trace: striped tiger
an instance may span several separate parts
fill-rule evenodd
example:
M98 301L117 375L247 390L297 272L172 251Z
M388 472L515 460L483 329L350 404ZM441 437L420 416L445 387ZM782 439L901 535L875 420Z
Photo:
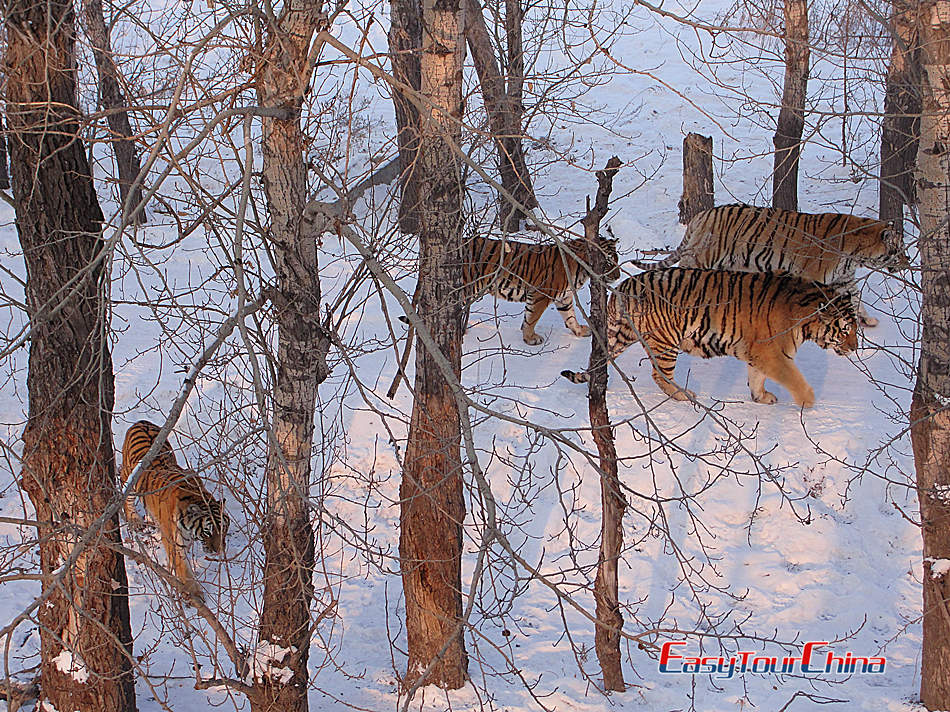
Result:
M578 337L590 336L590 328L579 323L574 310L575 293L589 280L589 243L584 237L564 240L565 251L556 243L533 244L475 236L471 239L470 259L464 266L464 281L471 301L486 293L505 300L526 303L524 319L521 327L524 341L530 345L540 345L544 339L535 332L535 327L547 306L553 301L561 315L567 328ZM607 281L614 281L620 276L617 251L617 240L599 238L598 243L607 261Z
M682 268L667 268L643 272L622 282L609 299L607 314L608 349L611 358L615 358L635 341L642 341L653 364L653 378L662 391L676 400L694 399L694 394L672 380L679 351L704 358L732 355L748 363L748 381L754 401L769 404L778 401L763 385L767 376L787 388L798 405L807 408L815 404L814 392L793 361L799 346L808 339L843 356L857 348L857 317L848 292L830 290L819 284L777 274ZM586 372L561 371L563 376L576 383L588 381Z
M905 268L910 264L899 236L887 222L838 213L811 214L741 204L719 206L699 213L689 222L683 241L668 257L654 264L634 263L645 269L666 268L678 263L682 267L729 269L733 270L783 273L837 287L846 287L853 296L861 323L866 326L876 326L879 320L869 316L861 304L855 276L856 267L884 268L892 272Z
M191 594L202 600L203 596L185 556L186 548L191 541L200 540L207 551L221 553L225 552L225 539L229 525L229 518L222 501L215 500L208 492L198 474L180 467L169 443L166 441L150 465L140 476L135 487L135 493L143 499L146 511L158 526L171 569ZM158 425L141 419L129 428L124 439L121 479L124 483L152 445L160 430ZM130 523L141 522L131 497L125 501L126 515Z

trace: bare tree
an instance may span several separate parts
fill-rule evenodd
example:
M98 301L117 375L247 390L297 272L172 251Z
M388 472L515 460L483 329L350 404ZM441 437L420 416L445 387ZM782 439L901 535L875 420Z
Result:
M409 660L405 685L436 684L450 688L462 687L467 678L467 657L463 635L461 585L462 528L465 515L460 447L461 429L457 398L437 362L439 355L448 361L457 380L461 372L462 320L462 199L461 166L457 151L461 134L463 45L460 0L426 1L423 7L423 51L421 61L421 88L425 109L420 108L420 144L417 168L421 185L418 294L418 311L428 332L435 338L440 354L432 353L421 341L417 343L414 398L400 490L400 553L405 602Z
M419 91L421 84L422 11L420 0L390 0L389 54L393 77L397 81L391 88L395 110L397 139L402 171L400 183L399 226L403 232L415 234L419 229L419 179L416 171L419 143L419 111L406 90Z
M919 29L922 52L922 103L920 149L917 157L919 172L921 283L922 288L920 357L910 416L923 542L923 647L921 663L921 700L929 710L946 709L950 706L950 580L947 575L946 562L950 560L950 413L946 396L950 391L950 284L946 278L950 265L950 224L950 98L945 90L950 83L950 4L944 0L921 2Z
M132 712L135 708L131 653L132 648L125 563L114 547L120 543L118 515L103 515L117 499L111 425L114 389L109 333L107 249L101 235L102 217L82 142L77 104L74 13L70 2L35 3L28 0L6 3L7 44L4 65L11 168L17 227L27 269L26 302L31 328L28 381L29 417L23 440L21 483L34 505L39 540L42 594L35 604L41 639L41 697L58 709Z
M317 50L310 46L323 18L321 1L287 0L278 16L268 22L256 76L256 90L261 107L277 111L277 115L262 118L263 185L270 217L270 237L274 258L279 298L275 315L278 337L271 429L266 467L267 521L263 529L265 554L263 607L260 622L258 659L262 654L294 672L288 680L266 673L258 679L258 694L251 698L254 712L300 710L308 709L308 660L311 636L310 606L313 598L314 539L309 502L314 415L318 386L328 375L326 356L331 342L320 321L321 292L315 239L301 232L301 216L307 197L304 139L300 124L302 100L307 90Z
M613 178L622 164L617 157L612 157L597 175L599 185L593 210L588 206L588 213L582 221L590 248L588 253L593 274L591 281L591 310L590 319L593 336L589 368L589 414L592 434L599 452L601 475L601 540L594 590L597 620L595 635L595 649L603 673L605 690L625 691L620 646L623 622L618 593L618 571L623 539L623 516L626 504L617 469L617 454L606 402L607 379L607 290L602 276L608 272L605 256L597 244L600 224L607 213Z
M798 166L804 127L810 52L809 39L808 10L806 0L784 0L785 75L782 103L773 140L775 150L774 158L772 207L798 211Z
M140 166L136 150L128 111L130 104L119 82L119 72L112 55L110 36L104 18L101 0L84 0L82 4L87 33L92 47L99 78L99 94L100 104L106 115L111 134L110 141L113 147L119 178L120 198L124 211L133 209L135 222L140 224L147 220L142 198L141 183L132 190L133 184L140 171Z
M919 45L916 16L918 3L914 0L896 0L892 2L891 27L893 46L886 81L885 106L881 139L881 175L879 205L879 218L891 222L903 233L903 207L916 201L913 173L918 145L921 106L920 89Z
M504 231L517 231L525 215L523 208L531 209L538 206L530 174L526 163L522 140L524 64L521 31L523 9L519 0L507 0L505 16L508 72L506 76L500 71L484 16L482 7L478 0L466 0L465 34L477 72L491 132L496 146L498 166L502 188L498 198L499 224Z

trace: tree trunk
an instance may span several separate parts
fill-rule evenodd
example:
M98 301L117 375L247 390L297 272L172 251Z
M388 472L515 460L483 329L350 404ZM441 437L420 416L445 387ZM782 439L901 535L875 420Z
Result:
M498 197L500 225L505 232L517 231L526 213L504 194L509 194L525 208L532 209L538 206L531 178L526 164L522 141L522 122L523 109L521 102L524 68L521 46L521 8L518 0L506 0L506 31L509 61L507 86L498 66L480 3L476 0L466 0L466 37L478 76L490 128L497 150L499 171L503 192Z
M38 522L43 601L37 609L41 649L41 697L58 710L90 712L130 712L135 709L127 583L124 561L111 546L120 543L118 515L111 517L96 532L90 528L117 497L111 418L114 400L112 363L108 345L108 260L100 256L102 215L79 134L80 124L76 95L75 34L72 3L57 0L41 3L14 0L4 6L8 40L4 62L11 168L17 227L27 269L26 301L31 327L28 377L29 415L24 437L21 483L33 504ZM60 576L60 569L83 537L91 537L73 564Z
M696 214L714 207L714 189L712 159L713 142L711 137L707 137L694 133L689 133L683 140L683 194L678 204L680 224L687 225Z
M950 83L950 1L922 2L919 29L922 51L921 93L923 106L918 161L919 170L921 282L922 292L921 315L922 326L921 353L911 409L911 435L915 461L923 543L923 647L921 665L921 701L930 710L950 708L950 583L944 569L932 566L936 561L950 559L950 430L950 416L945 401L950 391L950 227L947 222L950 209L950 98L945 89Z
M280 297L276 307L277 349L272 428L265 475L267 488L267 514L262 531L265 554L263 603L258 640L258 657L269 647L273 668L290 668L293 677L283 681L265 674L254 681L257 692L251 699L252 712L302 712L308 709L308 667L313 591L314 539L309 506L314 415L318 386L327 376L326 354L330 345L327 334L320 324L320 288L316 241L301 234L301 216L306 200L305 140L300 126L302 100L309 84L311 65L308 61L310 42L322 18L322 3L309 0L287 0L275 25L268 26L264 54L257 75L257 92L261 107L286 109L286 118L262 118L262 177L270 218L270 234Z
M785 42L785 56L786 64L782 104L773 141L774 147L773 195L772 206L775 208L798 211L797 185L799 161L803 131L809 69L809 58L807 5L805 0L784 0Z
M594 208L589 210L582 222L589 245L588 257L592 271L590 322L593 334L589 367L589 414L592 433L598 448L601 471L602 528L600 549L594 590L596 605L595 649L603 673L605 689L623 692L625 688L621 665L620 634L623 624L619 603L618 582L618 564L623 540L622 521L626 503L620 488L617 466L617 455L606 402L607 370L606 326L607 318L607 290L602 277L607 271L606 259L598 244L599 226L607 211L613 178L621 164L616 156L608 161L604 170L596 172L599 186Z
M462 530L465 510L460 452L460 416L453 392L433 358L420 338L416 346L415 394L401 485L400 553L405 600L409 660L405 685L434 684L453 689L461 687L467 679L467 661L462 628L461 570ZM426 0L423 15L425 45L421 62L422 90L428 109L420 118L421 137L418 168L421 188L418 312L458 378L461 371L462 202L461 165L451 146L460 142L462 58L460 0Z
M10 188L10 183L8 169L8 158L6 133L3 127L2 121L0 121L0 190L6 190Z
M893 46L887 78L881 143L881 178L879 196L879 216L881 220L890 221L903 235L903 207L916 201L913 174L918 146L921 107L920 88L920 50L916 24L917 0L895 0L892 4L891 27Z
M83 10L88 34L98 72L100 105L107 113L107 120L112 134L111 141L115 156L119 178L120 196L123 209L134 210L142 201L142 190L141 185L130 191L140 169L128 113L129 102L121 89L118 70L113 59L109 34L104 18L101 0L83 0ZM141 224L147 221L144 206L134 214L135 224ZM133 192L131 203L128 195Z
M393 86L393 97L397 129L397 139L402 171L401 180L401 199L399 207L399 226L403 233L417 234L419 230L420 193L417 162L419 146L419 112L412 100ZM391 20L389 34L389 54L393 78L419 92L421 85L422 11L420 0L391 0Z

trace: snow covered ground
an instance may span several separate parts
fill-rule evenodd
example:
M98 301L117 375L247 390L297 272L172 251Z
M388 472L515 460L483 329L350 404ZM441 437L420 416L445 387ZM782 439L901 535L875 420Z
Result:
M676 375L707 408L668 401L653 384L641 347L633 346L619 360L634 389L613 373L608 397L628 503L620 592L627 633L643 639L623 643L626 694L602 695L591 625L565 597L593 611L592 585L599 532L599 481L588 459L586 390L559 377L561 369L586 365L590 344L569 334L552 308L539 323L543 347L524 347L520 337L521 306L484 299L475 306L465 344L464 381L483 410L471 412L481 465L487 473L506 533L522 556L558 587L559 595L496 549L490 554L467 635L472 683L461 691L422 690L411 709L702 710L788 709L913 710L919 682L921 554L907 421L916 330L914 296L888 277L871 275L864 296L882 325L865 333L860 351L847 360L806 343L796 360L817 394L817 406L803 414L778 385L773 407L751 403L742 362L680 357ZM383 395L396 369L379 298L368 284L340 329L354 349L351 370L340 361L322 389L316 469L327 473L314 491L320 529L316 610L335 607L318 632L311 655L312 709L396 709L405 651L398 553L398 449L404 443L411 400L405 386L391 404ZM677 244L682 235L675 208L681 189L681 141L688 130L714 136L718 202L768 202L772 130L732 92L740 86L765 102L775 102L775 89L764 76L726 64L718 88L686 62L702 33L638 9L629 19L629 32L610 49L615 75L584 97L593 114L583 122L555 121L530 155L549 161L557 151L574 159L550 162L534 180L545 215L564 225L576 220L597 184L591 172L615 154L628 163L616 178L609 223L627 258L637 249ZM182 374L234 303L227 279L216 272L225 250L211 230L196 233L173 249L150 255L152 267L131 246L115 263L116 442L138 418L160 419L180 386ZM178 429L181 450L226 496L233 523L226 560L197 563L211 604L239 643L251 649L259 567L260 434L234 445L256 417L250 375L237 334L199 383ZM194 678L234 673L207 628L161 590L154 577L130 563L135 650L142 665L138 704L141 712L247 706L243 698L220 688L196 692ZM656 649L670 640L687 640L686 655L728 655L740 650L771 656L798 654L806 641L828 641L836 655L887 656L884 674L694 675L660 673ZM844 167L833 139L840 127L828 120L803 153L800 209L876 213L877 185L854 162ZM24 349L7 360L0 404L5 441L15 443L26 413ZM326 301L341 293L359 260L330 236L322 244ZM17 467L9 458L0 472L0 516L21 517L27 506L12 481ZM468 591L484 514L475 491L471 492L463 584ZM12 637L11 670L36 664L37 632L23 624ZM0 206L2 264L22 275L11 209ZM16 583L0 587L0 620L8 620L36 594L32 584ZM874 127L858 118L849 127L853 150L874 171ZM818 58L812 92L834 109L835 73ZM362 77L358 91L373 116L388 117L392 105ZM356 211L367 225L389 190L382 186ZM169 242L174 233L157 217L143 235L151 243ZM0 525L1 540L12 545L30 536L13 525ZM143 307L141 300L173 297L190 308ZM704 1L698 16L712 22L726 4ZM375 25L368 38L378 51L385 47L385 29ZM23 318L10 308L10 334ZM160 545L144 542L161 559Z

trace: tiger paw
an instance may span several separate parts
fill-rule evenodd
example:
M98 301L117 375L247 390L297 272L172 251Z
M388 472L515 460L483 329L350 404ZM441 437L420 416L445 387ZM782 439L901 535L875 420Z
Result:
M536 346L541 344L545 341L543 338L535 333L530 335L524 334L523 337L525 343L529 345Z
M679 401L695 400L696 396L694 392L688 389L680 389L672 394L672 399Z
M878 326L880 320L865 314L860 316L860 323L862 327L867 327L872 328Z
M764 391L759 395L753 394L753 400L758 403L763 404L767 404L771 405L776 403L778 399L774 394L768 391Z
M588 337L591 335L591 331L589 327L585 325L579 325L575 328L570 329L574 335L578 337Z

